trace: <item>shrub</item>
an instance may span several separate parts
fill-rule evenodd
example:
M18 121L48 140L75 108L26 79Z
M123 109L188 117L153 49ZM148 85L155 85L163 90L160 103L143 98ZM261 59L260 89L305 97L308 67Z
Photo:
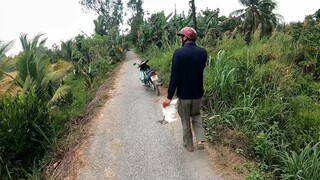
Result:
M25 93L15 97L7 96L0 100L0 146L1 168L0 177L5 177L9 174L13 179L17 179L21 178L21 170L17 167L29 167L33 165L34 159L42 156L48 144L51 144L50 137L50 116L46 107L45 103L38 99L34 93Z

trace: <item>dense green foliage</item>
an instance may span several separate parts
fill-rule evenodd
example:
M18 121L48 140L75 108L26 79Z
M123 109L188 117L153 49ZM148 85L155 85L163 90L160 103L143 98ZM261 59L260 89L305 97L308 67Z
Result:
M250 22L250 18L241 13L240 19L233 17L228 18L219 16L219 11L206 10L198 14L199 44L207 49L209 56L207 66L205 70L205 94L203 107L204 123L208 140L212 142L225 144L256 162L258 170L250 172L259 174L250 174L247 179L317 179L320 174L318 157L320 148L317 144L320 140L320 95L319 90L320 86L319 79L319 34L320 19L313 15L308 16L303 23L291 23L280 30L275 28L275 19L276 15L272 14L275 4L270 1L258 1L268 12L269 16L258 18L256 22ZM156 13L140 27L145 37L140 39L141 43L139 47L145 57L149 59L151 64L157 68L164 84L168 85L170 73L171 58L174 51L179 45L174 35L182 26L191 25L190 16L176 15L172 17L165 17L163 13ZM251 35L247 37L247 29L240 29L249 22L252 26ZM258 20L265 22L265 18L271 21L267 24L270 28L258 22ZM250 8L242 11L250 14ZM265 33L264 28L268 29L269 33ZM141 48L144 44L149 49ZM270 10L266 7L270 3ZM156 22L151 19L157 17ZM162 27L159 34L159 27Z
M40 154L43 154L46 149L44 146L48 148L48 145L52 144L51 137L51 118L45 104L32 92L28 92L15 97L7 96L0 100L0 119L1 117L0 132L1 137L0 146L0 175L1 179L6 179L6 177L10 177L14 179L18 179L18 177L22 177L23 173L22 168L32 167L35 157Z
M259 32L263 35L270 35L273 29L279 22L283 19L281 15L272 13L274 9L275 11L276 6L277 6L275 2L271 0L239 0L240 3L245 6L245 9L236 10L230 14L240 17L243 21L243 22L240 27L242 30L245 37L246 42L250 42L252 35L257 31L261 31Z
M20 39L23 50L20 54L13 58L6 58L3 53L8 50L10 43L1 45L0 77L10 79L9 87L5 93L1 94L0 105L0 179L12 179L43 178L43 173L38 173L46 168L47 158L51 156L58 156L56 152L62 152L64 149L62 140L74 121L69 121L75 118L85 115L87 105L94 97L95 92L103 81L124 57L126 46L122 36L116 30L109 30L107 34L100 35L98 31L90 37L79 35L65 42L61 42L61 47L57 47L50 49L44 47L46 39L41 40L42 34L37 35L30 41L25 34L20 35ZM10 72L16 72L16 76L11 75Z
M205 73L205 94L203 108L204 123L206 130L207 139L212 142L226 145L257 163L247 165L250 173L246 179L319 179L320 106L320 59L319 55L320 37L320 10L305 18L304 22L291 23L285 26L278 24L282 16L272 13L277 4L271 0L240 0L245 9L235 11L231 17L219 16L219 9L215 10L206 9L197 14L198 44L206 48L209 56ZM5 52L10 48L11 42L4 44L0 43L0 79L10 78L10 85L5 94L0 95L0 179L14 179L39 178L37 172L44 169L46 158L50 153L58 150L61 140L68 131L73 118L80 117L85 113L86 105L91 101L98 86L124 57L124 53L130 43L136 47L137 51L150 60L151 65L157 68L161 79L168 85L171 68L171 58L174 50L180 46L176 34L183 26L193 26L191 14L173 14L166 15L162 12L151 14L150 18L145 19L141 0L127 2L133 16L129 19L130 31L126 37L119 34L123 15L122 0L81 0L80 3L87 9L95 11L99 15L93 23L95 32L92 36L79 35L49 49L43 46L47 40L41 40L42 34L37 35L33 40L29 41L26 34L19 37L24 51L13 58L5 57ZM16 77L9 73L16 72Z
M130 31L128 35L128 39L133 43L131 44L138 45L137 42L137 41L139 37L139 28L141 24L142 26L144 19L144 12L142 7L143 1L141 0L131 0L129 1L128 1L127 5L130 9L132 14L132 17L128 20L128 24L131 26Z
M120 25L122 24L123 18L123 5L122 0L79 0L80 4L86 9L94 12L99 15L99 18L94 23L99 22L98 25L101 21L102 22L102 26L98 26L99 28L97 29L96 25L95 31L96 30L98 30L99 30L97 34L102 35L100 30L104 30L106 31L102 33L107 33L111 30L114 30L118 32L120 31Z

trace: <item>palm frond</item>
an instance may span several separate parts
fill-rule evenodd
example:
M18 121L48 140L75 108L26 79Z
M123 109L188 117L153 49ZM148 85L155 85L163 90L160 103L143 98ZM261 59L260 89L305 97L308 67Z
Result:
M42 82L42 79L46 76L48 67L49 67L49 60L45 58L36 58L35 60L36 64L36 68L35 71L37 72L37 76L33 77L36 79L40 82L41 80Z
M18 73L18 78L20 82L24 82L28 75L29 75L28 70L28 62L32 55L30 51L24 51L22 55L18 60L16 64L16 68Z
M60 100L68 94L70 90L70 87L66 85L62 85L64 86L60 86L55 92L55 93L52 98L48 103L47 106L50 106L48 107L52 106L52 105Z
M36 88L37 86L35 81L29 76L27 76L23 84L22 85L22 92L27 92L31 90L36 90Z
M1 72L5 75L13 80L16 78L12 76L8 73L0 69Z
M65 70L70 66L72 66L72 63L69 62L64 60L59 60L57 63L52 65L52 71L59 70Z
M13 40L9 42L4 44L1 44L0 49L0 61L5 57L5 53L7 53L9 51L13 44Z
M65 41L67 42L61 42L61 48L64 58L70 61L74 60L73 59L74 51L73 53L73 48L74 44L72 39L69 40Z
M60 71L55 71L48 73L44 79L43 79L42 83L44 84L48 84L50 83L51 85L58 86L61 82L61 81L65 75L66 73L62 70L58 70Z
M16 95L16 92L22 89L21 87L24 85L20 85L18 81L17 82L16 78L12 80L9 86L6 90L6 92L10 93L13 97L15 93Z
M275 14L276 19L278 22L279 23L284 23L285 21L284 17L280 14Z
M22 33L21 35L20 33L20 40L22 47L23 51L30 49L30 44L27 39L27 34Z
M4 61L0 61L0 79L2 79L6 74L7 76L7 72L15 66L15 61L13 60L2 60Z
M165 21L167 21L172 17L173 13L171 13L166 17Z
M44 39L39 42L39 46L44 46L44 45L46 42L48 38L46 38Z
M45 43L47 39L47 38L44 39L40 41L40 37L44 35L44 33L40 33L35 36L32 41L32 42L29 41L27 37L27 34L23 33L20 36L20 40L22 47L23 51L34 49L35 49L40 46L43 46Z
M39 46L45 45L44 44L46 41L46 39L39 41L42 35L43 37L44 33L40 33L36 35L33 39L31 44L31 48L34 49L38 47Z
M27 58L28 63L27 61L27 66L28 74L32 79L37 80L39 79L39 73L36 60L35 61L35 57L33 53L28 60Z
M255 3L251 0L238 0L240 4L244 5L245 6L249 6L253 3Z
M241 16L245 13L245 9L238 9L240 10L236 10L230 13L230 16L234 16L237 17Z

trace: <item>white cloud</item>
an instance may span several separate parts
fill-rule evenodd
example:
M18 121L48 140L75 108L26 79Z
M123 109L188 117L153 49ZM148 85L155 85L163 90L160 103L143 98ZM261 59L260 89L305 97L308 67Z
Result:
M60 44L60 40L64 41L74 37L83 31L89 35L93 33L94 26L92 22L95 16L93 13L89 14L83 13L78 0L67 0L69 1L61 0L30 0L26 1L22 0L13 0L9 1L1 2L0 13L0 23L2 27L0 30L0 40L7 42L12 40L16 40L12 48L7 54L15 54L21 50L19 39L21 33L27 34L29 39L40 33L44 33L43 38L47 38L47 47L51 47L53 43Z

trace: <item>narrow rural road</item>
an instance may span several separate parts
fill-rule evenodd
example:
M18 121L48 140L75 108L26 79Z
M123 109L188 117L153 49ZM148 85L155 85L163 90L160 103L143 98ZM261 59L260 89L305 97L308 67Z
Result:
M130 51L126 55L126 60L122 65L117 75L113 90L109 99L101 109L100 114L92 122L90 129L90 137L85 148L81 148L81 156L78 161L80 169L77 170L76 177L72 177L81 180L102 180L106 179L115 180L217 180L223 178L214 169L208 158L208 154L207 150L188 152L183 148L182 141L181 125L179 120L166 124L161 124L156 121L162 119L162 113L160 105L165 96L157 96L150 91L146 91L138 78L140 73L137 68L131 64L140 61L134 52Z

